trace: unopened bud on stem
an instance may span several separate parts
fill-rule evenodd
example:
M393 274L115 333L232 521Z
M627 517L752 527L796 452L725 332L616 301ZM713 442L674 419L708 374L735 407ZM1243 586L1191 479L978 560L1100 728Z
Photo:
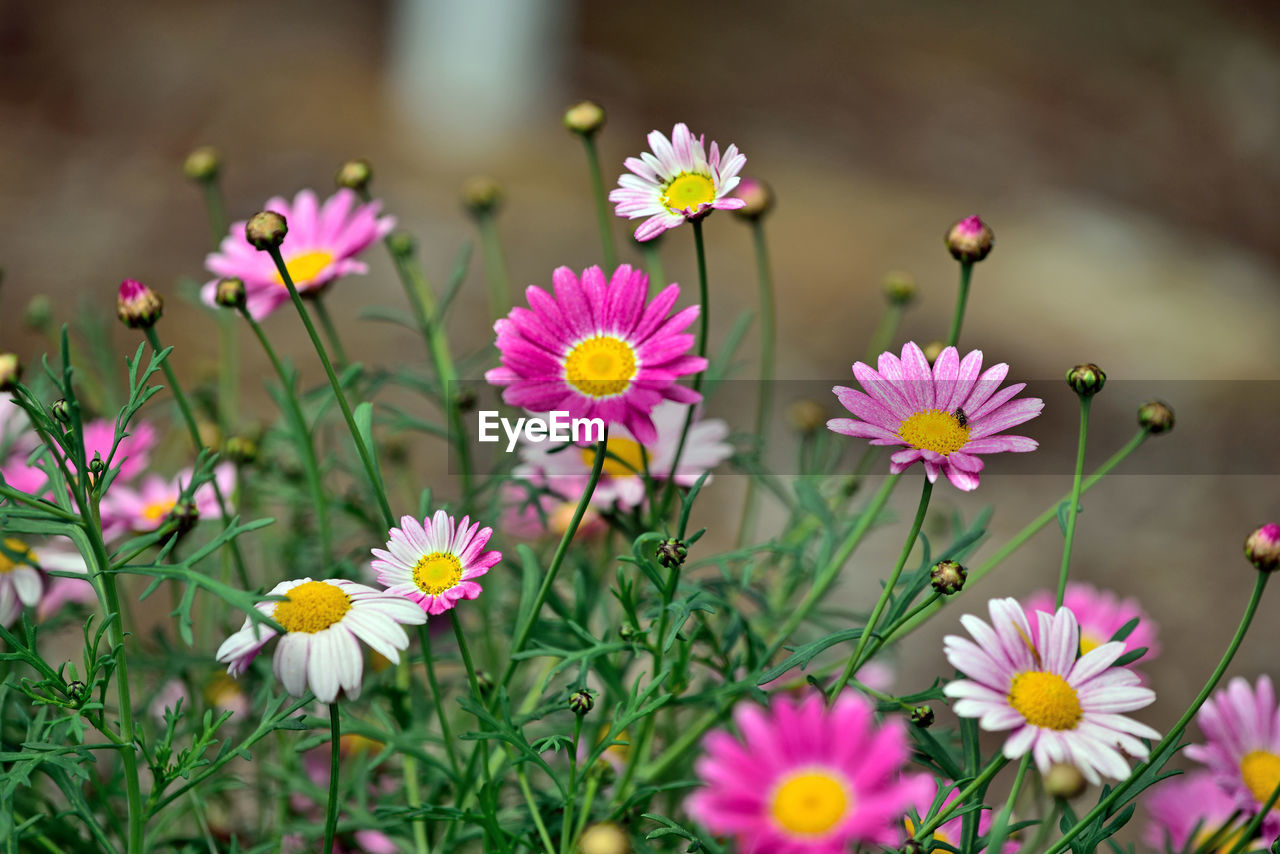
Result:
M1156 400L1145 404L1138 409L1138 421L1141 427L1151 434L1156 435L1172 430L1175 424L1175 417L1172 408L1161 401Z
M1101 391L1105 384L1107 378L1105 373L1097 364L1088 363L1077 365L1067 372L1066 381L1076 393L1082 397L1090 397Z
M253 247L260 250L266 250L279 247L283 241L288 231L287 222L283 216L273 211L261 211L253 215L246 224L245 229L246 240Z
M1247 538L1245 544L1245 555L1259 571L1270 573L1280 567L1280 524L1270 523L1260 527Z
M592 136L604 125L606 116L603 108L591 101L583 101L567 109L563 117L563 122L566 128L572 132L585 136Z
M152 328L163 314L163 299L148 287L140 282L127 278L120 284L117 302L117 313L120 320L130 328Z
M193 181L204 183L212 181L218 176L220 168L220 155L216 148L209 146L202 146L192 151L187 157L184 163L183 170L186 177Z
M372 179L372 171L370 163L364 159L355 159L345 162L338 170L334 179L339 187L351 189L357 192L365 190Z
M975 215L962 219L954 224L948 231L945 239L948 250L957 261L970 264L983 260L991 252L994 242L994 233L981 218Z

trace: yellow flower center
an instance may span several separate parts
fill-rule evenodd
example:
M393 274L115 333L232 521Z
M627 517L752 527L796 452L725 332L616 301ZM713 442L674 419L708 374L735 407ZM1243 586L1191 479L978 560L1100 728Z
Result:
M956 843L951 840L948 835L940 830L935 830L932 835L932 838L935 843L940 843L950 845L956 848ZM915 832L915 827L914 823L910 817L904 817L904 823L907 836L913 836Z
M432 595L437 595L457 585L461 579L462 569L459 559L450 553L436 552L420 558L415 566L413 573L414 582L423 592Z
M15 538L5 538L3 542L4 550L0 550L0 574L6 574L21 566L26 565L11 555L23 557L32 561L34 557L29 547L23 542Z
M712 203L716 197L714 184L710 176L687 172L679 175L668 183L661 194L660 201L671 213L681 214L687 211L695 211L702 205Z
M1241 759L1240 770L1245 785L1259 802L1266 803L1280 782L1280 756L1265 750L1255 750L1248 753ZM1274 806L1272 811L1280 811Z
M289 632L315 633L324 630L339 622L352 607L350 597L337 586L320 581L310 581L297 586L286 593L287 599L276 604L272 617Z
M1083 712L1076 692L1063 677L1053 673L1037 671L1022 672L1013 678L1008 695L1009 704L1022 715L1031 725L1058 731L1074 729L1082 718Z
M334 255L326 251L317 250L301 253L287 260L285 265L291 279L296 287L300 288L308 284L330 265L334 260ZM275 277L277 284L284 286L284 281L277 270Z
M175 500L168 499L160 501L152 502L145 505L142 510L142 515L148 522L157 522L163 519L172 511L176 504Z
M919 449L933 451L944 456L963 448L968 441L970 430L968 426L962 426L959 421L952 413L936 409L930 409L915 413L900 423L899 436L909 444Z
M633 476L645 472L644 447L635 441L620 437L607 439L607 455L601 468L605 474L616 477ZM586 448L581 451L584 463L588 466L594 466L596 452L594 448Z
M568 355L565 362L566 380L579 391L590 397L602 398L620 394L626 390L635 374L637 365L634 351L628 343L616 337L600 335L583 341L575 346Z
M1080 649L1082 655L1086 654L1097 648L1110 640L1108 639L1103 639L1091 633L1081 632L1080 639Z
M849 811L852 797L845 784L830 773L818 770L798 772L784 780L774 793L771 810L774 818L783 829L799 835L818 836L831 830Z

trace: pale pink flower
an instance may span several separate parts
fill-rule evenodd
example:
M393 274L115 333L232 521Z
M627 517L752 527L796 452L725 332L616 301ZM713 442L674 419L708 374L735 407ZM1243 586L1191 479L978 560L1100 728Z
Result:
M483 550L492 534L492 529L471 523L467 515L459 522L443 510L437 510L434 517L419 522L411 516L403 516L399 527L390 529L386 550L374 548L372 566L378 573L378 581L388 588L387 592L413 602L430 614L439 614L454 607L460 599L475 599L483 589L477 579L486 574L490 568L501 560L501 552Z

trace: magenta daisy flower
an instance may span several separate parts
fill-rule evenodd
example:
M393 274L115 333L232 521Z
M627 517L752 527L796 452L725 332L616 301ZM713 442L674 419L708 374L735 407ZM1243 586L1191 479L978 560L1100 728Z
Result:
M1257 681L1256 690L1242 677L1233 678L1226 688L1215 693L1198 712L1197 721L1207 743L1188 747L1187 756L1206 765L1218 783L1238 805L1253 815L1260 811L1280 782L1280 715L1272 680L1264 674ZM1263 825L1268 838L1280 833L1280 807L1274 807Z
M1156 639L1157 626L1134 598L1121 599L1114 593L1099 589L1087 583L1069 582L1066 587L1063 604L1076 616L1079 625L1081 653L1087 653L1107 642L1123 627L1136 617L1140 621L1123 643L1125 653L1144 647L1148 650L1141 661L1150 662L1159 654L1159 646ZM1055 611L1056 595L1054 591L1043 590L1030 594L1023 605L1028 614L1040 611L1051 614ZM1033 641L1038 643L1039 623L1036 619L1030 623Z
M288 597L281 601L265 601L254 606L280 624L286 631L277 644L273 660L274 673L290 695L301 696L310 688L319 702L332 703L341 689L349 699L358 699L361 690L363 663L359 640L395 664L400 651L407 648L410 640L401 626L422 624L427 618L420 608L405 599L344 579L318 580L304 578L277 583L266 595ZM235 678L242 674L268 641L278 632L247 617L243 626L220 646L215 659L228 665L228 673Z
M878 371L859 361L852 370L864 391L838 386L833 389L838 399L856 418L837 418L827 421L828 428L840 434L870 439L872 445L907 446L891 456L891 472L898 473L921 461L931 483L942 473L960 490L975 490L984 464L980 454L1033 451L1039 444L1028 437L997 434L1037 416L1044 406L1039 398L1012 399L1026 387L1021 382L996 391L1007 374L1009 365L1000 363L981 373L982 351L971 351L961 360L955 347L945 347L932 368L919 346L910 341L903 347L901 359L886 351L879 357Z
M586 269L580 279L567 266L553 272L555 297L533 285L525 290L530 308L516 308L494 324L502 365L487 372L487 382L504 387L504 402L535 412L566 411L570 418L595 418L625 426L637 442L652 443L658 436L650 414L663 399L686 403L698 403L701 394L676 384L679 377L706 369L706 359L687 354L695 337L682 331L699 315L699 305L668 315L679 295L679 286L671 283L646 305L648 276L623 264L608 281L599 266Z
M315 293L342 276L367 273L367 265L354 258L371 244L388 234L395 225L394 217L379 215L381 202L360 203L353 190L342 188L320 205L314 192L305 189L297 193L292 203L281 197L274 197L266 202L263 209L285 216L289 230L280 250L291 278L300 294ZM290 300L287 289L269 254L255 249L245 238L245 220L232 224L218 251L206 256L206 268L217 277L236 277L244 282L249 314L257 320L265 317ZM202 288L201 296L206 305L215 306L218 279L213 279Z
M685 801L688 813L715 834L735 837L741 854L844 854L853 842L892 845L901 842L903 815L918 796L926 796L932 787L926 776L902 774L910 753L904 728L897 718L878 726L868 700L848 691L828 710L817 693L800 700L776 694L768 711L750 702L739 703L734 712L739 738L723 730L712 731L704 740L705 755L698 760L694 769L704 786Z
M977 718L982 728L991 731L1013 730L1002 750L1012 760L1031 752L1042 775L1055 761L1075 765L1090 783L1099 784L1101 774L1121 780L1129 774L1129 765L1119 751L1145 759L1149 749L1139 738L1159 739L1159 732L1122 714L1146 707L1155 700L1154 692L1140 685L1139 677L1128 668L1111 666L1124 652L1124 643L1110 641L1077 658L1080 634L1076 617L1064 607L1052 615L1041 612L1034 615L1040 623L1035 642L1023 608L1014 598L990 600L991 625L970 614L960 620L975 640L952 636L943 638L947 660L969 679L952 681L944 689L958 717Z
M704 136L695 137L684 123L674 125L671 140L655 129L647 136L651 151L626 159L625 164L632 174L623 174L619 179L619 187L610 192L609 200L616 204L616 215L632 219L648 217L635 231L636 241L646 241L689 220L701 218L715 209L736 210L747 204L744 200L730 195L739 183L739 174L747 160L734 145L728 145L722 157L717 143L712 141L708 155Z
M1143 834L1143 842L1158 852L1198 850L1217 835L1220 845L1213 850L1225 854L1240 839L1243 822L1239 813L1239 807L1226 791L1216 783L1211 772L1199 771L1165 780L1157 784L1145 795L1144 802L1150 818ZM1240 825L1233 830L1222 831L1233 825ZM1245 849L1254 851L1254 845Z
M501 552L483 550L493 532L490 527L481 528L466 516L459 522L443 510L437 510L433 517L420 523L410 515L402 517L400 527L390 529L387 550L373 549L372 567L376 570L378 582L388 587L387 592L411 600L429 614L440 614L454 607L460 599L475 599L483 590L476 580L501 560Z

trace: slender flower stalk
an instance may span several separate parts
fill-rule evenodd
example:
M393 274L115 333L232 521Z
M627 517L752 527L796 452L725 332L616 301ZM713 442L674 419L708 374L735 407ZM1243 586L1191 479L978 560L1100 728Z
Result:
M831 696L838 697L847 683L855 674L862 663L862 656L895 589L902 571L919 535L930 501L933 483L924 478L921 495L913 522L894 569L890 575L858 641L854 651L843 673L832 689Z
M188 158L186 169L188 176L199 185L210 229L213 248L216 251L229 226L224 199L219 179L220 166L216 152L211 149L204 148L195 150ZM220 312L217 319L219 338L219 412L221 428L227 433L233 431L238 419L239 388L238 347L234 317Z
M194 448L198 454L206 446L200 436L199 428L187 398L168 359L164 359L161 366L178 406ZM244 561L235 538L231 538L228 542L239 581L244 588L250 587ZM218 504L224 526L231 526L231 516L226 499L215 477L211 482ZM144 328L144 333L153 350L158 353L164 349L153 326Z
M661 289L666 282L665 273L660 250L661 238L638 243L644 260L644 268L649 278L651 297L655 288Z
M611 273L617 267L617 253L615 239L612 229L612 218L600 164L599 156L593 133L580 133L587 161L601 242L604 268Z
M966 309L972 274L973 262L962 261L960 265L960 273L957 299L947 340L947 346L957 346Z
M337 802L339 775L339 760L341 737L339 706L336 702L329 703L331 734L328 798L327 802L323 852L332 852L338 817L338 807Z
M913 838L918 841L928 839L931 834L954 815L976 791L984 788L1009 761L1001 754L997 754L987 766L968 784L961 790L957 796L931 819L926 820L913 834Z
M1177 745L1185 729L1216 688L1239 648L1254 618L1270 575L1260 571L1255 578L1255 584L1244 613L1232 639L1218 664L1193 702L1164 737L1150 750L1150 758L1138 765L1126 779L1120 782L1068 831L1044 853L1059 854L1069 847L1070 842L1092 825L1101 816L1109 814L1110 810L1151 767L1166 760L1166 752Z
M769 418L773 405L773 381L775 372L776 344L776 300L763 217L757 217L751 223L756 265L758 288L760 335L760 358L759 381L754 427L754 435L759 443L757 454L762 452L767 445L766 432ZM758 506L757 478L749 478L740 521L737 542L739 548L745 543L748 530L754 529L754 521Z
M697 355L705 365L708 348L709 328L709 291L702 225L702 220L696 219L692 221L698 271L700 307L697 343ZM673 460L672 471L678 471L690 429L695 417L695 407L691 406L686 415L685 421ZM676 481L673 477L667 484L662 503L662 515L665 515L676 492L675 487ZM692 385L693 393L699 396L705 371L694 374Z
M313 302L315 310L330 347L334 354L336 365L339 369L343 369L350 363L336 327L329 312L323 295L319 295Z
M1070 503L1068 508L1063 551L1056 596L1056 606L1061 607L1065 596L1080 499L1092 397L1083 395L1080 399L1080 424L1077 454Z
M1004 807L998 815L992 825L986 850L995 853L1002 852L1008 835L1008 826L1026 774L1032 759L1032 754L1026 753L1019 764L1014 781Z
M366 446L355 423L353 413L323 344L290 275L288 268L279 250L279 245L266 247L275 264L278 272L300 317L318 355L347 425L351 437L366 473L372 491L379 504L385 523L389 529L394 523L394 517L377 471L371 449Z

